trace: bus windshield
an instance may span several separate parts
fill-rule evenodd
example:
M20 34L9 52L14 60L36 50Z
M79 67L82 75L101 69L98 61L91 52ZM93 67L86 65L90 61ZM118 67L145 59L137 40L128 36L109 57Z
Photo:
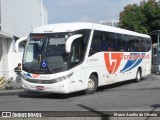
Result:
M31 34L28 41L24 56L23 63L23 69L29 72L34 73L53 73L57 71L62 70L67 68L68 55L65 52L65 46L67 33L60 33L56 34Z
M90 30L78 30L78 31L63 33L51 33L35 34L31 33L28 40L24 54L23 59L23 65L22 69L27 72L37 74L50 74L64 71L82 62L82 61L84 57L88 41L90 34ZM81 38L77 38L72 44L71 50L73 50L69 53L66 53L65 46L67 40L71 35L82 34L82 36Z

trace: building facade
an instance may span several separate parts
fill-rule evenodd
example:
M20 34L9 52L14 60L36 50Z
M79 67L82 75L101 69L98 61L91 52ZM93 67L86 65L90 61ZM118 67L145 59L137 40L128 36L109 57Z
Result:
M42 16L44 24L48 24L48 17L46 8L41 4L41 0L0 0L0 78L4 77L5 79L6 80L13 76L15 74L13 70L17 65L17 64L22 62L23 47L23 43L20 47L22 47L18 53L15 52L15 44L16 40L20 38L28 35L31 31L34 28L42 25Z

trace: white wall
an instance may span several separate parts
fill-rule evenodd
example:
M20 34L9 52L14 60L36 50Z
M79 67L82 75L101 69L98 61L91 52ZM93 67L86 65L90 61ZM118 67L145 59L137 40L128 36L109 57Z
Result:
M28 36L32 29L38 26L41 26L42 22L41 15L41 0L0 0L0 7L1 15L0 13L1 22L1 26L0 35L2 31L9 34L13 37L14 36L19 37ZM0 44L1 49L0 54L0 77L4 77L7 79L10 77L15 75L14 71L13 71L17 64L22 62L22 58L23 52L15 53L14 48L14 39L12 38L9 39L3 38L0 37ZM48 24L48 18L47 11L44 7L43 9L44 17L44 24Z
M4 76L3 75L3 71L2 73L3 70L2 65L2 53L3 55L2 50L2 39L0 37L0 77Z
M16 77L16 73L15 75L14 68L19 65L17 64L22 62L22 60L23 52L15 53L16 52L12 53L11 52L9 53L8 54L8 59L10 59L8 62L9 66L8 67L9 73L7 79L9 77L13 77L15 80Z
M13 27L14 29L13 25L14 27L13 20L13 7L12 3L13 5L13 0L1 0L1 28L3 31L7 31L9 33L13 35L13 29L14 31Z
M5 39L5 38L0 38L1 42L2 52L1 50L2 55L0 63L0 69L1 73L0 71L0 77L8 77L8 64L9 66L8 61L8 53L7 55L8 51L8 41L10 41Z
M0 45L1 49L0 50L2 51L0 51L2 55L0 57L0 77L5 77L7 79L10 77L14 77L15 79L16 73L15 75L14 68L19 64L17 63L21 63L22 61L23 52L19 52L17 53L12 51L13 44L12 43L12 39L0 38Z
M1 0L1 20L2 30L6 31L14 35L14 36L21 37L28 35L32 29L36 27L41 25L41 4L40 0ZM44 24L47 24L48 22L48 18L47 11L44 7Z

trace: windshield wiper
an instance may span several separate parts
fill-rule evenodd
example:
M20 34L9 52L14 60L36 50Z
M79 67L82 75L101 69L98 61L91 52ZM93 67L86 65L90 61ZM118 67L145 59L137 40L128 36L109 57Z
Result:
M53 74L53 72L49 64L48 67L47 67L50 73Z
M55 70L59 70L67 67L63 67L54 69Z

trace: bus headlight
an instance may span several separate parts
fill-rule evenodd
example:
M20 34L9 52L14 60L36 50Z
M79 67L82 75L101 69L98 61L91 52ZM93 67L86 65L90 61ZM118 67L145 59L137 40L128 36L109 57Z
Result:
M64 80L72 76L74 74L72 73L69 74L65 76L63 76L55 79L54 78L55 82L59 82Z

